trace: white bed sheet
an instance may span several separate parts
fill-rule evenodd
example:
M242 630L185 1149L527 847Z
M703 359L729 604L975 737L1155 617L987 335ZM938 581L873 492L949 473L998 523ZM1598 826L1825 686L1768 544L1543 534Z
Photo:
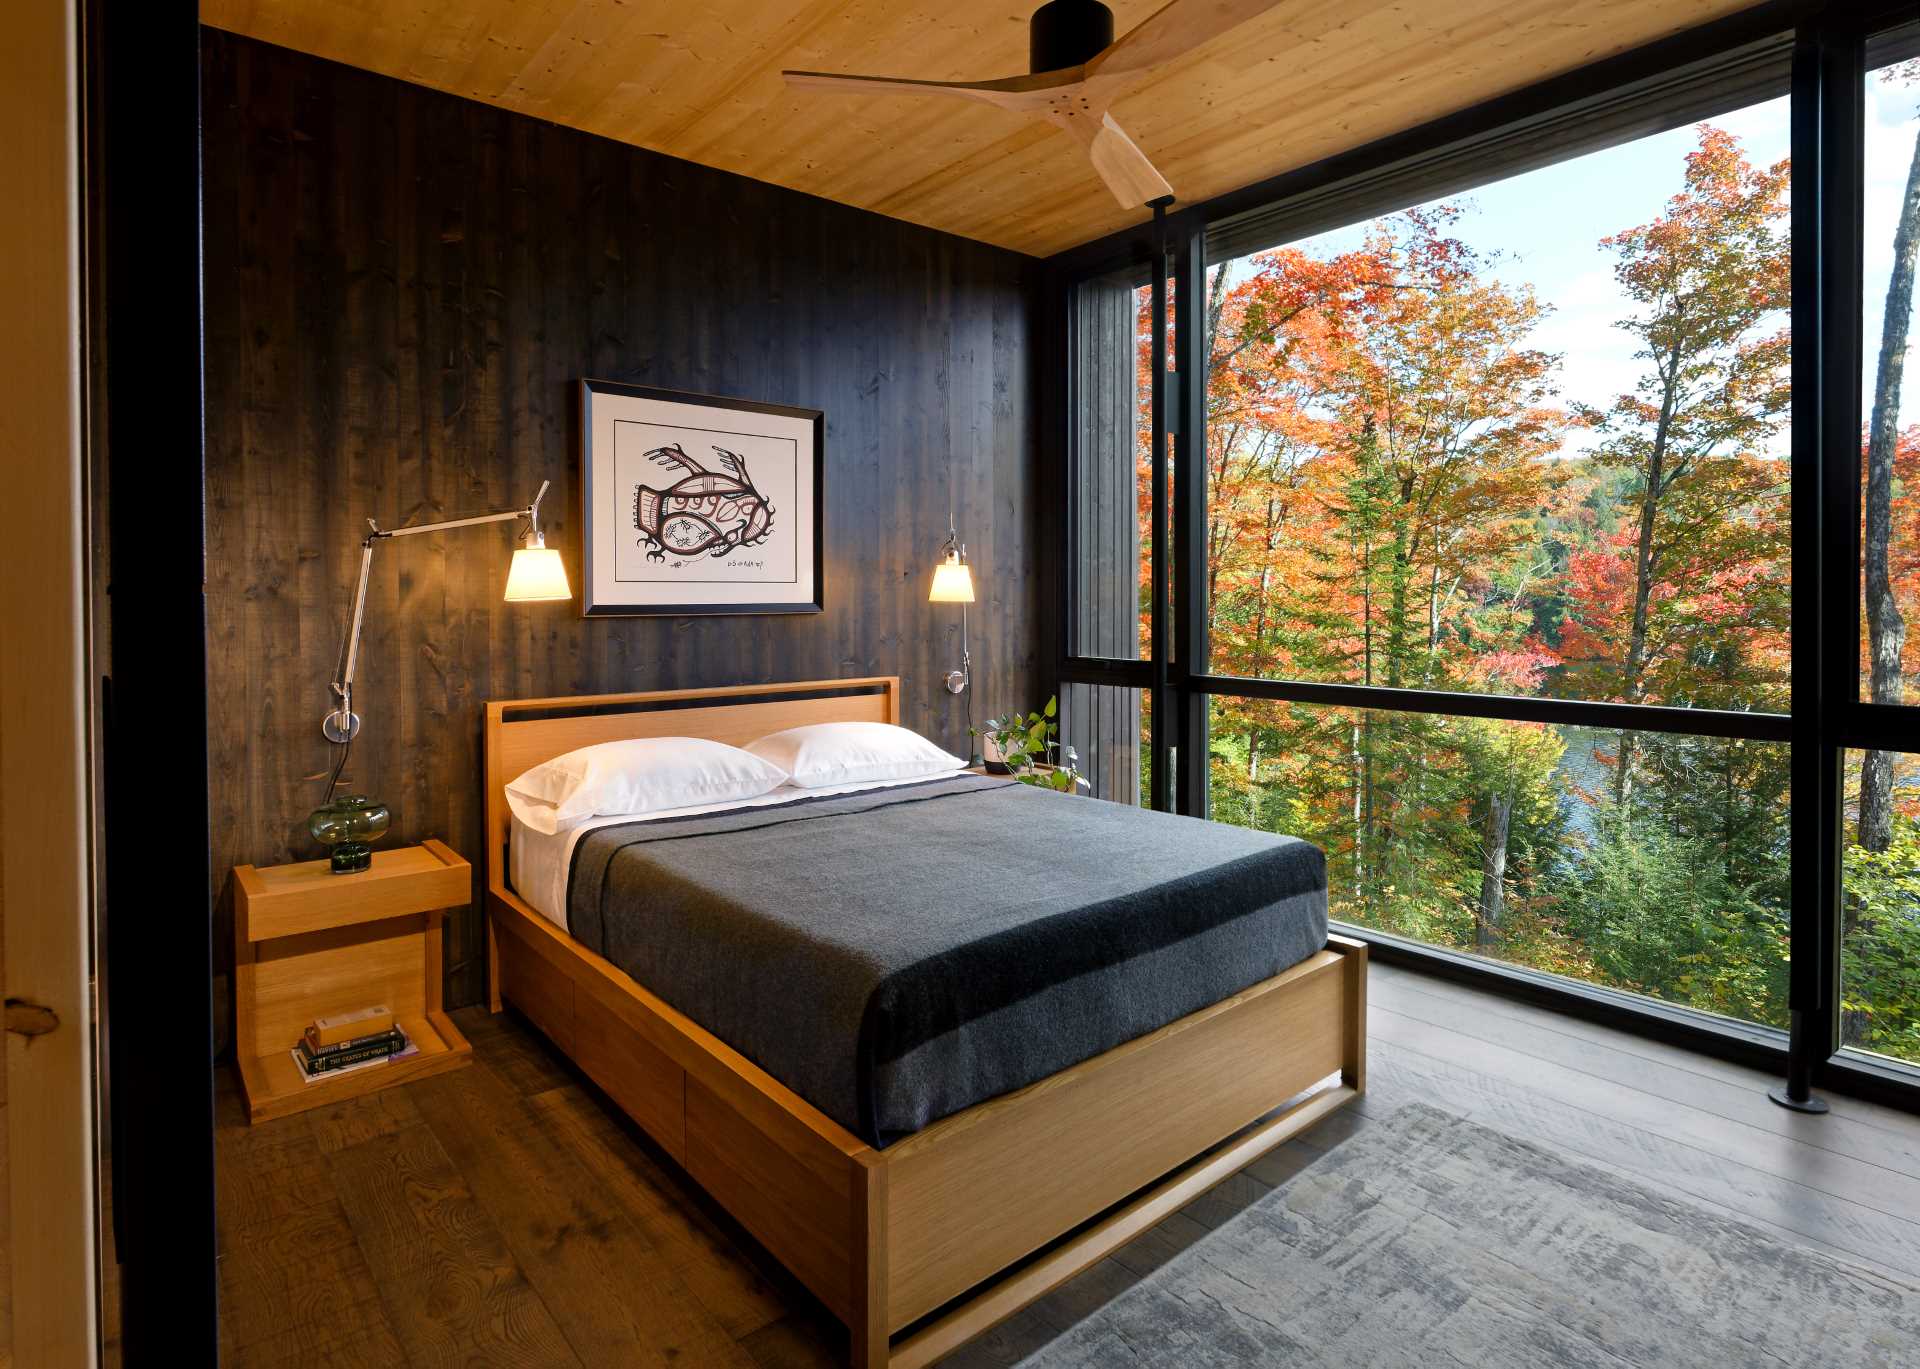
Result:
M912 778L862 782L812 788L784 785L750 800L737 799L639 814L596 816L550 835L535 831L515 818L511 818L509 874L512 888L534 909L563 930L568 930L567 897L573 852L579 840L590 831L610 825L661 820L750 807L774 806L800 800L917 784L944 776L917 776Z

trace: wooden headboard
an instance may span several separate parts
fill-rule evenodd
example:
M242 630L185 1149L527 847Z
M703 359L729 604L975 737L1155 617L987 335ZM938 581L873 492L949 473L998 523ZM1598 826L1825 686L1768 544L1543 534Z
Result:
M899 722L899 677L888 676L683 690L494 701L485 705L485 797L488 886L504 893L507 885L506 852L510 819L503 786L532 766L581 747L609 741L662 736L692 736L740 746L786 728L829 721Z

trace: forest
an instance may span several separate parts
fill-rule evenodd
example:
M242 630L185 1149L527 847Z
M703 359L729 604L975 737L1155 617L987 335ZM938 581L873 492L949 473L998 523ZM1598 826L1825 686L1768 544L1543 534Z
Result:
M1659 216L1596 241L1631 311L1617 322L1633 339L1639 381L1602 407L1565 400L1568 358L1531 343L1552 306L1457 233L1460 208L1434 205L1371 221L1359 245L1318 254L1288 246L1212 267L1206 278L1207 580L1202 594L1215 674L1780 713L1789 711L1789 165L1753 163L1732 133L1700 125ZM1214 698L1210 722L1210 804L1214 818L1307 837L1327 850L1334 917L1775 1027L1787 1023L1790 774L1787 744ZM1874 752L1848 756L1843 977L1846 1043L1920 1061L1920 775L1905 756ZM1863 437L1863 698L1904 703L1920 654L1905 628L1920 605L1920 430L1898 424L1920 205L1920 158L1907 181L1881 338L1868 338L1870 414Z

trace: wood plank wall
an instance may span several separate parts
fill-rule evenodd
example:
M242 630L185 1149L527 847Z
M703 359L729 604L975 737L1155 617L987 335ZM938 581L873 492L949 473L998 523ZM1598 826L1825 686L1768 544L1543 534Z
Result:
M1077 487L1073 493L1078 515L1080 610L1076 621L1077 655L1132 660L1146 655L1141 644L1142 488L1139 465L1143 425L1136 347L1143 323L1129 273L1083 281L1070 292L1075 331L1073 424L1078 452Z
M481 869L480 706L489 698L899 673L906 723L965 754L963 711L939 680L959 660L958 613L925 602L952 495L982 600L971 619L978 716L1044 701L1037 555L1042 540L1034 402L1039 265L1031 259L213 30L203 30L208 372L208 608L214 888L236 863L270 864L319 854L303 830L332 757L319 732L367 516L387 525L522 504L550 477L545 523L580 588L571 382L586 375L824 409L827 415L826 612L816 617L582 620L577 605L504 604L511 527L469 529L377 548L357 701L367 721L349 763L350 784L394 806L393 843L441 836ZM484 981L483 927L470 909L450 918L445 971L449 1005L479 1001ZM227 955L230 911L221 909L214 944Z
M1141 549L1138 459L1141 423L1137 344L1141 323L1132 272L1081 282L1070 294L1075 340L1072 422L1078 455L1077 484L1072 493L1078 520L1076 654L1130 660L1140 658ZM1082 768L1097 796L1132 805L1140 801L1141 700L1133 689L1075 684L1063 693L1063 739L1079 753Z

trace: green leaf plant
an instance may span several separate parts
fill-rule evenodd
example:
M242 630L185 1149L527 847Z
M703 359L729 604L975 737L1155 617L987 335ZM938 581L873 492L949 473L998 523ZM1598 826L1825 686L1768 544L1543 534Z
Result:
M1068 793L1089 787L1078 768L1078 758L1073 748L1060 745L1058 723L1058 695L1051 697L1041 711L1022 714L1018 709L985 721L981 727L970 729L970 735L986 739L1015 778L1026 784Z

